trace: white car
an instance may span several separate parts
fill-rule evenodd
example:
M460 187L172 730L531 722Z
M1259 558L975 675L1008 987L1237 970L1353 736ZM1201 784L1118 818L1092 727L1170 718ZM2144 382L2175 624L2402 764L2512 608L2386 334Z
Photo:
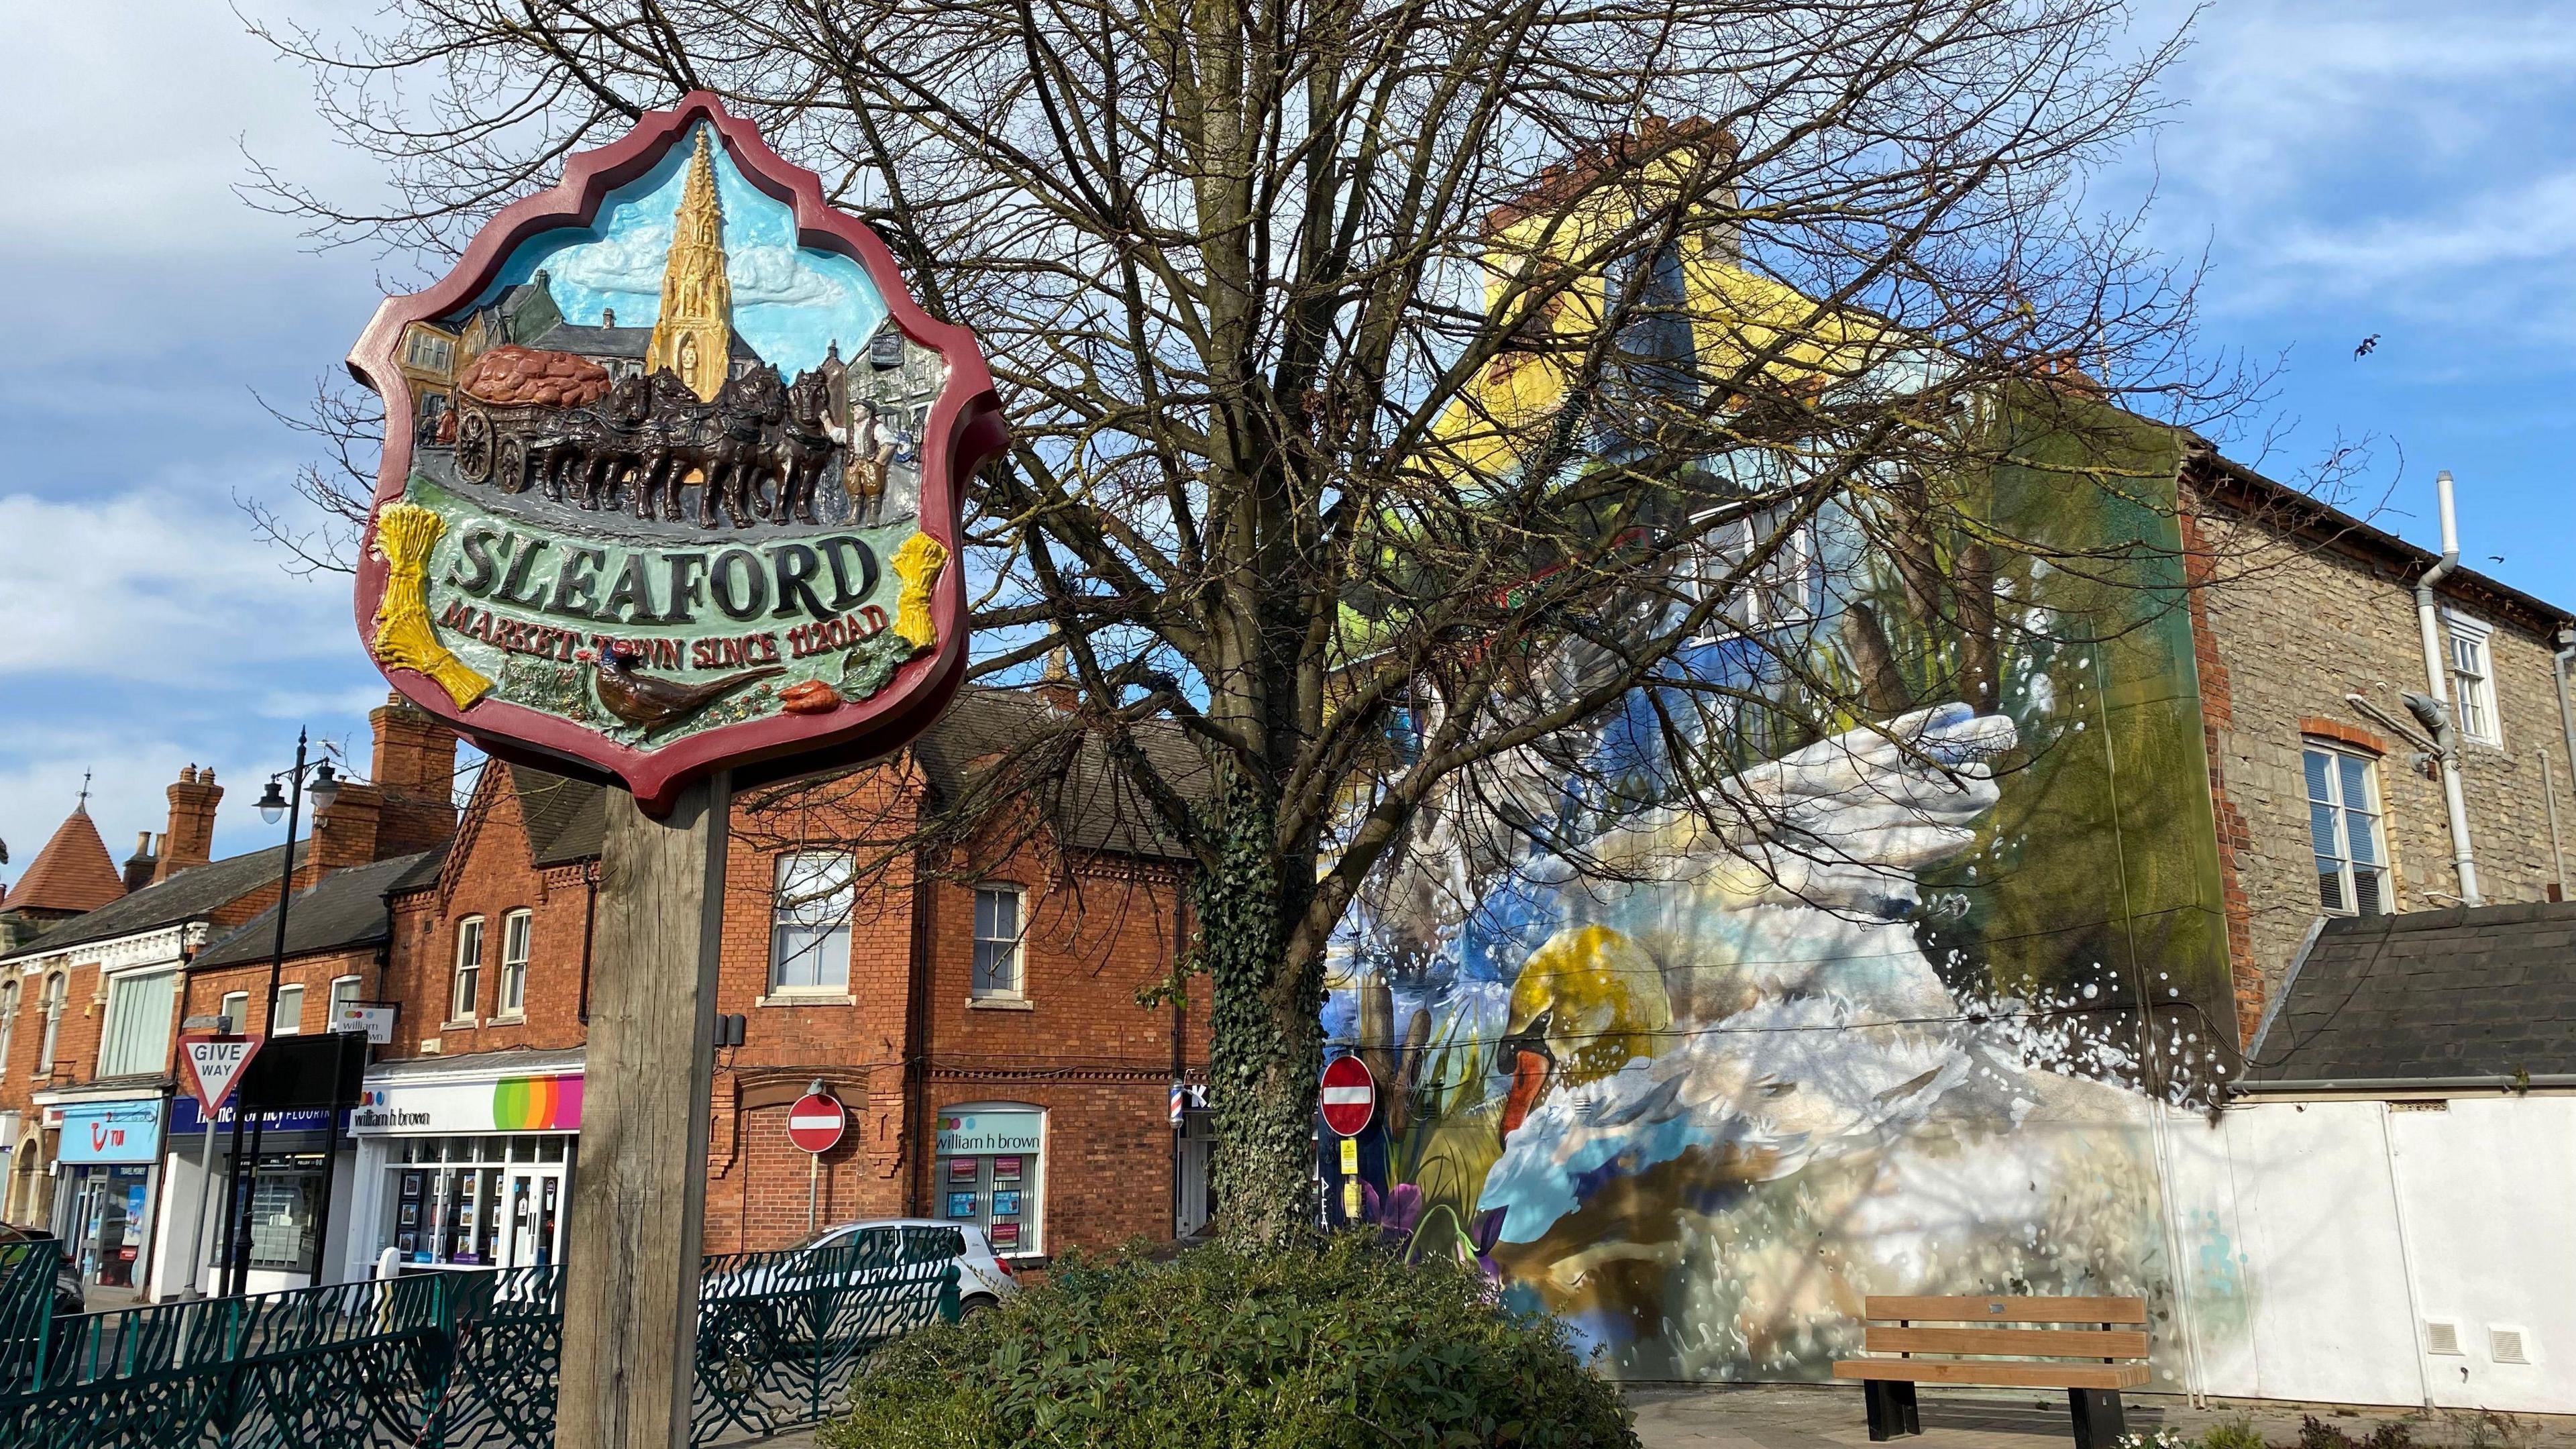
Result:
M995 1253L982 1226L930 1218L894 1218L842 1224L823 1229L789 1251L803 1252L847 1246L861 1231L908 1228L954 1230L961 1236L965 1251L957 1258L960 1316L976 1313L1019 1291L1013 1267ZM743 1273L708 1280L715 1296L755 1296L785 1288L796 1275L785 1263L772 1261Z

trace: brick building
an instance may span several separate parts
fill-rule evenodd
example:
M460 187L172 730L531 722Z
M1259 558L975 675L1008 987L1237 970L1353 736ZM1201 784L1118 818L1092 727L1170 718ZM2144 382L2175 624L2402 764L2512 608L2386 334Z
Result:
M745 1018L741 1044L718 1049L712 1101L705 1240L710 1253L788 1246L816 1225L893 1215L975 1219L1019 1257L1193 1230L1206 1216L1203 1113L1177 1134L1170 1115L1173 1083L1203 1084L1207 1010L1140 1007L1138 991L1164 979L1187 928L1176 849L1111 789L1095 755L1080 755L1034 816L930 853L906 847L881 860L869 843L908 837L923 799L960 790L1053 708L1035 695L972 690L899 761L739 795L734 808L716 1011ZM410 1265L542 1262L559 1249L579 1148L580 1070L593 982L622 964L593 955L605 795L600 787L521 766L485 768L448 849L403 864L384 884L383 941L314 939L289 975L317 994L332 982L394 1006L393 1038L377 1052L357 1114L340 1256L353 1266L391 1252ZM846 1108L843 1140L815 1160L787 1142L786 1111L818 1082Z
M2192 597L2194 630L2241 1041L2251 1041L2284 976L2327 917L2449 909L2464 904L2439 771L2427 757L2430 740L2401 697L2429 690L2414 587L2439 556L2207 453L2184 476L2197 502L2197 534L2218 577ZM2576 733L2567 714L2567 666L2576 653L2576 615L2462 567L2437 583L2436 648L2456 719L2469 848L2485 903L2561 900L2568 886L2565 832L2576 825Z
M212 771L188 765L168 788L169 815L156 852L141 842L121 874L109 861L85 810L77 808L10 897L42 930L0 954L0 1137L8 1148L0 1220L47 1228L77 1245L92 1281L108 1288L138 1288L152 1272L166 1184L156 1182L169 1112L175 1035L184 1017L218 1009L196 978L210 950L274 907L282 879L306 895L354 868L374 867L390 852L416 852L451 833L454 739L414 710L390 707L376 711L372 779L344 786L330 813L295 845L291 871L284 845L213 861L214 821L225 792ZM266 1000L265 951L255 972L245 964L235 975L259 978L244 999ZM320 1029L319 996L299 1017L302 1030ZM74 914L69 882L93 905ZM251 1030L267 1027L252 1009Z

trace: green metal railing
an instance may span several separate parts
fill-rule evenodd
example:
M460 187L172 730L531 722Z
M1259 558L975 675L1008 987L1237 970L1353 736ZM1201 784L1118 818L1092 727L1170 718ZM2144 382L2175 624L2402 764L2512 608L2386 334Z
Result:
M0 1341L0 1443L19 1449L291 1449L367 1445L430 1449L547 1449L552 1444L563 1313L563 1269L554 1267L442 1273L42 1320ZM954 1229L872 1230L851 1248L707 1258L693 1411L696 1442L768 1433L825 1418L866 1353L892 1336L958 1311ZM0 1277L0 1316L11 1313L13 1278Z

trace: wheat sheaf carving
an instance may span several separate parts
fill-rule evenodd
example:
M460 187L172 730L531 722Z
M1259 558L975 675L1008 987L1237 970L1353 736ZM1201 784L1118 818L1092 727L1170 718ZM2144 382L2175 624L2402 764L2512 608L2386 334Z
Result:
M377 520L373 551L388 564L388 577L376 612L370 652L385 666L412 670L429 677L446 691L459 709L468 707L494 688L492 681L464 663L436 639L427 606L427 567L433 548L445 530L444 520L434 511L413 503L396 503L382 510Z

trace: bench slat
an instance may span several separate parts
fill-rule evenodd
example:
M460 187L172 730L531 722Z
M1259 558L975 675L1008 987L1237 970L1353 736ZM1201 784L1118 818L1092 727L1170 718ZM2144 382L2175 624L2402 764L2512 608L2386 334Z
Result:
M1865 1317L1870 1320L2044 1323L2115 1323L2144 1325L2148 1322L2142 1297L1976 1297L1870 1296L1865 1299Z
M2116 1390L2141 1386L2148 1381L2148 1367L2138 1363L2091 1365L2042 1363L1970 1362L1917 1359L1838 1360L1832 1368L1835 1378L2004 1387Z
M1864 1347L1867 1352L2138 1359L2148 1355L2148 1336L2143 1330L2087 1330L1931 1327L1890 1327L1873 1324L1866 1327Z

